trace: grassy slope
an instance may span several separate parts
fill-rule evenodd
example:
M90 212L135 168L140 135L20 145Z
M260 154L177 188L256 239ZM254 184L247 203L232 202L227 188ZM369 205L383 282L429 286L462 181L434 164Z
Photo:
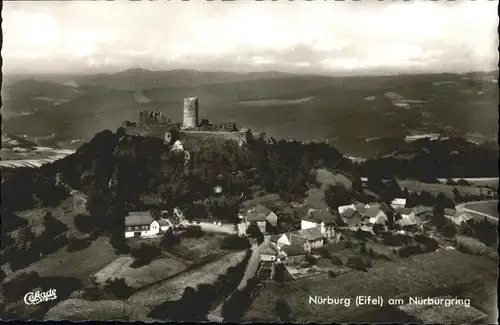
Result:
M474 283L476 279L484 286L491 288L496 280L496 263L483 257L468 255L455 251L439 251L433 253L415 256L409 259L396 262L388 262L372 269L368 273L352 272L333 279L320 278L299 280L288 283L281 289L271 284L258 296L245 316L245 321L277 321L274 310L275 301L281 297L287 301L292 311L292 319L297 322L306 322L310 321L327 322L342 320L357 314L370 312L370 307L350 307L323 305L308 305L308 295L339 297L351 297L358 295L383 296L385 299L412 294L428 295L432 290L453 286L464 283ZM467 294L468 289L461 292L462 296ZM477 297L474 301L480 302L482 297ZM367 322L371 319L362 319ZM454 267L460 264L460 268Z
M141 310L144 314L148 314L153 309L157 306L167 301L179 300L187 286L195 287L200 284L213 282L219 275L224 273L228 268L237 264L245 257L245 251L230 253L215 261L193 270L159 283L144 290L139 291L130 297L127 302L136 309Z
M499 214L498 207L498 201L494 202L474 203L466 204L465 206L466 208L490 215L498 218Z
M74 252L68 252L65 247L52 254L50 254L38 261L23 269L14 271L4 280L5 282L23 272L36 271L41 277L52 276L59 276L74 277L80 280L83 284L87 284L89 281L88 277L101 269L117 258L117 256L113 249L110 245L108 239L104 237L100 237L88 247L80 251Z

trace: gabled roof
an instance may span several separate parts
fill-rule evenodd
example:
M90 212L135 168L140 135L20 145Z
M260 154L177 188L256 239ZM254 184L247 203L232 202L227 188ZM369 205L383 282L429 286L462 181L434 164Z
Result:
M128 226L133 226L150 225L154 220L153 216L151 212L152 211L138 211L136 212L130 212L128 213L130 214L125 217L125 225Z
M305 254L305 250L302 244L296 243L292 244L292 245L285 247L285 251L288 257L289 256L294 256L303 255Z
M320 209L312 211L309 215L306 220L314 221L315 222L319 223L323 222L328 225L329 224L336 224L337 217L329 211L325 209Z
M158 222L159 223L161 227L165 227L166 226L171 227L173 226L171 222L169 221L171 220L163 219L159 219Z
M310 212L315 209L311 206L309 205L305 205L295 208L296 215L297 214L300 218L304 218L302 219L309 217Z
M363 214L365 216L371 218L375 217L381 214L386 214L382 211L381 207L373 206L369 206L371 207L367 208Z
M277 249L273 243L267 242L268 243L264 243L260 250L260 254L276 255L278 254L278 250Z
M356 211L361 212L359 213L363 213L366 209L365 204L359 202L355 204L354 204Z
M353 209L346 209L342 214L343 217L349 218L360 217L360 213L357 211Z
M395 212L400 214L403 215L407 215L411 214L413 210L409 208L399 207L394 209Z
M312 228L304 229L300 230L299 233L302 237L309 241L313 241L324 238L324 236L321 232L321 229L318 227L314 228Z
M306 238L303 237L299 230L298 230L287 233L286 235L291 244L293 244L297 243L302 245L302 244L306 242Z
M248 211L246 211L246 217L248 221L265 221L267 220L267 216L272 212L271 210L261 205L259 205L255 207Z

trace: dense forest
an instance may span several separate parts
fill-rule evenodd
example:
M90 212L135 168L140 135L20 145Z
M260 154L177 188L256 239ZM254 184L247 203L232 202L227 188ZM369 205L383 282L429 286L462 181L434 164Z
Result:
M435 141L423 139L405 145L391 155L365 161L357 166L360 175L367 177L373 176L380 177L414 178L424 181L431 181L437 178L498 177L498 160L499 156L498 145L487 144L479 145L472 143L460 138L452 138L447 140Z

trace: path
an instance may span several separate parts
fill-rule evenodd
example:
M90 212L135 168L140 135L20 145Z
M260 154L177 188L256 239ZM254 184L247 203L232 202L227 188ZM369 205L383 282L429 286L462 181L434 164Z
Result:
M258 270L260 259L260 250L264 243L263 243L258 246L255 244L252 248L252 253L250 257L244 274L238 286L233 292L237 290L241 290L246 287L248 281L255 276ZM223 318L221 314L222 312L222 308L224 304L231 296L231 293L226 299L210 312L207 316L208 321L215 322L223 322Z

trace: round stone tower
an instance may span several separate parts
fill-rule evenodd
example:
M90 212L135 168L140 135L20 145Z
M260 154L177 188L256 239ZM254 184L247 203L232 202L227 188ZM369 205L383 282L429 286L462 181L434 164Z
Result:
M183 119L183 128L196 128L198 125L198 99L199 98L195 97L184 98Z

